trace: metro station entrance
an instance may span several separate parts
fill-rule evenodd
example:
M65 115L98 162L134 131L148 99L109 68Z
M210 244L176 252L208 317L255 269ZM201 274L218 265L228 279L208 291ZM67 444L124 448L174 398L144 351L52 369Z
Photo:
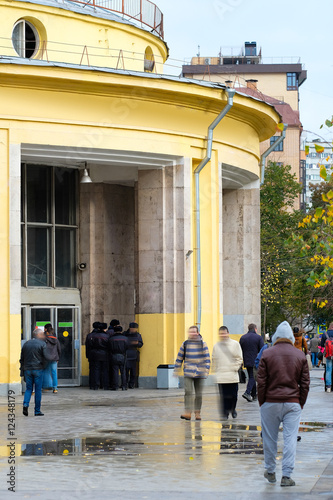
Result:
M43 329L45 324L51 323L54 329L61 346L61 355L58 364L58 386L80 386L80 380L80 307L68 306L22 306L22 344L31 338L33 330L38 327Z

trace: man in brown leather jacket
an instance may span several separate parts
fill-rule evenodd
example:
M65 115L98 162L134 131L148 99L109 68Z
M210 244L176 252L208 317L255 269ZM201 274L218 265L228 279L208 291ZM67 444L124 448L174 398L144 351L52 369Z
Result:
M285 321L279 325L272 339L273 347L264 351L260 363L257 377L258 387L258 397L261 413L262 430L265 464L266 470L264 476L270 483L276 483L275 473L278 435L280 423L283 423L283 434L284 442L283 453L281 486L294 486L295 484L291 477L295 462L297 436L302 408L306 401L309 389L310 379L307 361L304 353L294 347L294 336L289 323Z

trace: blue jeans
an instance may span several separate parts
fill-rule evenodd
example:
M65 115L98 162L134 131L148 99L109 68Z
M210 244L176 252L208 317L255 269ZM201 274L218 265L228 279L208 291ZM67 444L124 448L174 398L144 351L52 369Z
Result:
M42 392L43 374L44 370L24 370L24 374L26 385L26 389L24 397L23 406L29 407L29 405L33 389L33 386L35 386L35 414L40 412Z
M332 385L332 371L333 359L327 359L326 357L326 385L327 387L331 387Z
M301 414L301 406L297 403L270 403L266 402L260 407L265 467L269 473L275 472L277 451L278 436L280 423L283 423L283 439L284 443L283 448L282 475L290 477L294 467L295 461L297 437Z
M315 366L317 365L318 361L318 354L317 352L313 352L311 353L312 361L312 365Z
M46 389L52 387L54 390L57 389L58 382L57 375L57 361L53 361L48 363L48 364L44 370L43 383L43 388Z

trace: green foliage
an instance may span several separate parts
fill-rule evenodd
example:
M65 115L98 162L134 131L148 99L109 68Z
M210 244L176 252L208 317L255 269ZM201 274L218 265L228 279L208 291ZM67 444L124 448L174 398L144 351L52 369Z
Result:
M261 280L262 322L264 332L273 330L279 322L285 319L291 320L297 317L299 311L302 307L298 298L291 295L291 286L299 269L299 264L302 260L299 255L291 255L291 250L285 246L285 242L298 225L302 217L301 211L294 210L295 202L303 189L297 180L295 174L291 174L291 167L270 162L266 168L265 181L261 189L260 198L261 220Z

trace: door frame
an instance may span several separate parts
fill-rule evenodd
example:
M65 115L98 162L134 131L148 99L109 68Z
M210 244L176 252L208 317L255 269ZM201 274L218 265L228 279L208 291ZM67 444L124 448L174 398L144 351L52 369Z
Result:
M59 385L61 387L76 387L81 385L81 306L75 305L67 305L56 304L40 305L38 304L30 305L25 304L21 305L22 325L22 335L21 346L26 341L31 339L32 327L32 322L31 313L33 309L51 309L50 321L54 326L56 334L58 333L57 323L58 313L57 314L58 309L69 309L73 310L74 318L73 347L73 351L77 350L77 366L73 367L76 369L77 377L73 379L73 383L66 383L66 379L58 379Z

